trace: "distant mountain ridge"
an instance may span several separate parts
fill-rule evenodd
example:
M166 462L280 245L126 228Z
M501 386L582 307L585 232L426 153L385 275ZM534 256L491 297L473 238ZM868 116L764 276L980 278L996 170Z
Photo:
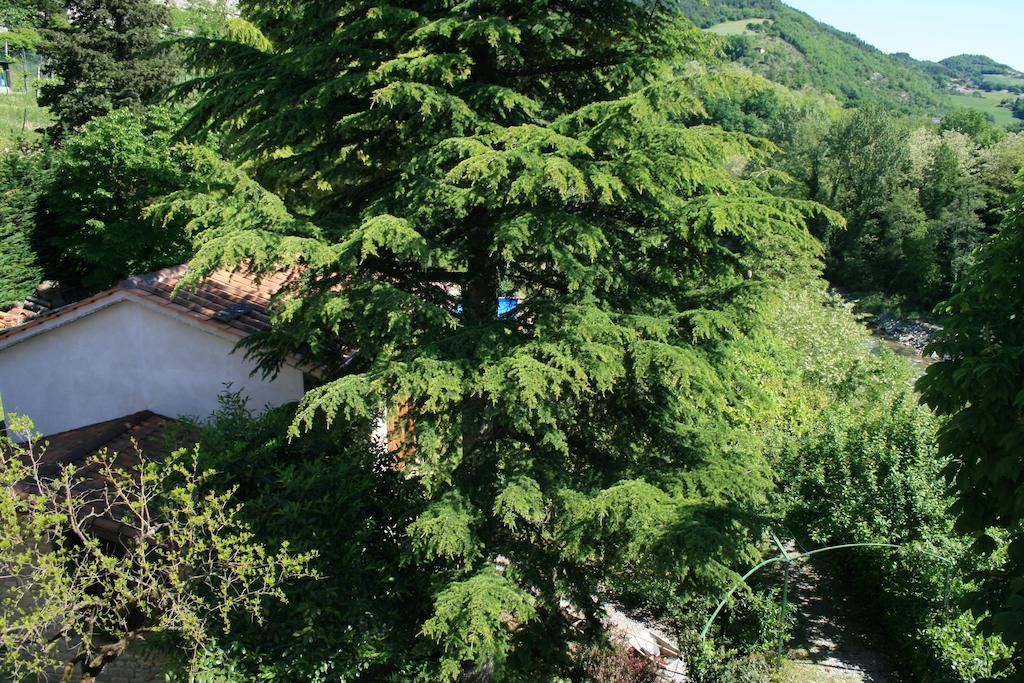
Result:
M1024 79L1024 73L1008 65L1000 63L984 55L961 54L944 59L939 62L948 72L949 78L957 78L974 83L980 88L987 89L988 82L985 77L997 76Z
M982 55L958 55L936 62L916 60L906 53L886 54L853 34L839 30L777 0L712 0L706 5L700 0L677 0L680 10L700 27L711 29L726 36L728 57L771 80L798 90L811 89L831 94L849 106L875 102L910 113L938 113L949 107L948 94L975 90L1024 92L1024 73ZM744 25L744 19L751 19L752 23Z

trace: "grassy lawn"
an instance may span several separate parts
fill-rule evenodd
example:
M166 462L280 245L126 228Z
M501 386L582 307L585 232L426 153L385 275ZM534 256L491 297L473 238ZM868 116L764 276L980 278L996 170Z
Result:
M37 129L47 126L51 122L45 110L37 105L35 94L35 89L38 64L31 58L27 61L15 60L11 65L13 93L0 95L0 142L27 136L31 137Z
M49 119L45 110L37 105L34 91L26 93L17 92L0 96L0 139L17 138L34 135L34 131L49 124Z
M840 671L833 674L826 672L823 667L805 662L789 661L784 661L782 669L772 678L779 683L859 683L865 679L848 675Z
M997 88L1008 88L1012 86L1017 86L1024 85L1024 79L1010 76L993 74L987 74L983 77L983 81L987 84Z
M980 92L969 95L964 94L950 95L949 99L953 106L978 110L992 115L998 125L1008 126L1019 120L1013 117L1011 111L1004 107L999 107L998 104L1004 99L1011 96L1004 92Z
M719 35L726 35L749 34L754 33L747 28L747 24L761 24L768 20L765 18L749 18L745 19L725 22L710 27L706 30Z

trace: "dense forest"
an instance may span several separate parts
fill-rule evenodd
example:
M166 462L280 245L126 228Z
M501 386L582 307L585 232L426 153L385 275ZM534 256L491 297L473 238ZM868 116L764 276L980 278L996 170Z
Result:
M226 387L220 412L189 424L193 448L120 481L129 508L155 520L151 537L127 550L64 542L74 470L37 495L0 498L0 579L34 568L40 601L0 592L0 672L29 677L65 665L88 681L142 639L166 658L172 681L655 681L658 667L608 629L609 606L657 624L675 637L689 681L806 680L775 661L793 632L794 616L779 609L783 563L740 582L749 569L791 547L889 543L847 550L829 569L835 592L865 607L898 679L931 683L1018 680L1024 670L1024 327L1024 134L946 99L951 78L980 87L986 75L1019 76L986 58L963 56L934 65L883 53L774 0L541 2L495 0L366 2L78 0L0 0L0 36L16 53L17 114L0 131L0 308L72 303L140 273L188 262L189 287L219 269L296 275L268 308L273 325L238 347L271 376L293 358L314 378L300 401L264 412ZM871 334L864 320L879 313L930 323L932 364L923 378ZM24 479L42 440L16 438L30 416L10 416L0 443L0 479L6 490ZM400 416L407 427L385 443L370 437L382 416ZM54 647L54 631L78 644L72 660ZM755 19L729 36L705 29Z

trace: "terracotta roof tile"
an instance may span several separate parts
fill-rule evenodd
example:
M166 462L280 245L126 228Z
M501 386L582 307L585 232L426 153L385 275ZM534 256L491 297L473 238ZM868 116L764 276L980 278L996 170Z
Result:
M16 326L21 324L34 316L35 312L19 306L17 306L7 311L0 311L0 329L3 329Z
M77 302L53 309L43 314L37 315L17 325L4 329L0 328L0 342L36 327L48 321L58 318L120 291L117 287L97 294Z
M181 265L127 278L113 288L79 301L30 318L15 318L13 312L9 316L0 312L0 341L79 309L96 301L120 292L127 293L164 306L173 311L243 336L270 329L272 323L266 309L273 296L289 281L293 274L288 272L276 273L259 279L242 271L216 271L198 286L183 286L175 293L175 289L187 272L187 265Z
M45 437L41 440L47 444L43 461L67 464L78 464L105 448L112 452L121 454L133 452L132 439L136 441L142 451L164 454L168 452L166 435L174 428L182 428L181 422L147 411L141 412Z
M266 309L271 299L289 280L289 273L277 273L260 279L241 271L214 271L199 287L183 286L175 294L175 289L187 272L187 266L177 266L152 273L129 278L121 283L121 287L138 289L181 307L196 317L230 327L247 334L270 329L270 319Z

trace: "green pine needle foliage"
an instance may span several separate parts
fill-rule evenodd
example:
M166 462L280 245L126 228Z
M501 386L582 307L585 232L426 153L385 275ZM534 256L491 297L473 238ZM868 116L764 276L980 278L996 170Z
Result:
M34 293L42 278L42 274L33 243L35 228L36 202L48 185L48 176L40 154L25 156L15 152L0 152L0 310Z
M218 267L244 267L260 274L297 266L299 275L274 303L275 330L249 340L249 351L271 372L291 354L316 367L325 382L302 399L293 431L406 410L412 425L402 446L404 470L428 504L405 529L411 562L429 577L435 613L422 624L418 677L453 681L463 672L487 666L502 680L558 672L570 640L580 638L559 615L559 599L570 599L596 621L595 603L613 575L639 571L681 583L694 601L721 589L754 554L758 510L771 488L771 472L749 432L759 398L734 361L774 286L817 256L804 222L819 206L775 195L778 175L758 172L775 150L767 142L707 125L684 125L702 112L703 64L717 59L705 36L664 3L616 0L579 4L485 0L375 3L249 3L246 16L274 45L273 51L224 40L192 39L181 42L199 76L181 88L196 101L186 132L215 131L244 174L224 166L206 191L173 193L151 211L188 220L190 234L200 234L193 275ZM499 313L499 296L518 299L515 310Z
M56 78L41 88L40 104L49 108L56 121L47 131L52 140L59 141L91 119L118 108L137 109L152 102L175 81L175 65L171 54L155 50L162 37L162 32L169 22L168 7L150 0L69 0L63 4L68 22L45 31L43 51L49 59L49 69Z

